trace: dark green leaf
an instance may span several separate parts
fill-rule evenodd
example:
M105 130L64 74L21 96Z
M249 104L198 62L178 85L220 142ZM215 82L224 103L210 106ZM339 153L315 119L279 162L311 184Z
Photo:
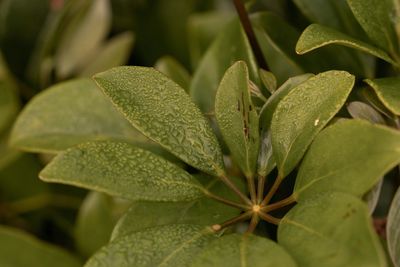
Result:
M182 223L186 224L211 225L225 221L239 214L240 210L228 206L207 197L203 197L193 201L187 202L158 202L140 201L134 202L128 212L120 219L113 232L112 236L112 240L119 237L147 228L164 225ZM238 197L217 178L208 179L205 177L198 177L206 189L215 194L224 198L239 202ZM240 188L245 188L242 180L237 179L235 184Z
M367 266L374 267L382 267L386 266L386 260L383 250L372 226L367 208L364 203L357 198L343 193L331 193L322 195L299 204L289 211L281 221L278 230L278 243L287 249L300 266L314 267L335 267L342 266L363 267Z
M245 34L240 25L239 21L235 20L228 25L226 27L218 36L206 52L194 74L190 89L191 97L204 113L210 113L214 111L215 104L214 101L217 88L219 83L225 72L232 64L234 62L241 60L245 61L249 69L250 79L257 84L259 84L258 69L249 43Z
M56 247L38 240L34 237L12 228L1 226L0 229L0 265L6 267L24 267L28 266L35 267L78 267L82 265L78 260L68 253Z
M248 70L245 62L239 61L227 70L219 86L215 101L215 114L218 124L220 130L225 142L229 148L233 157L247 178L251 178L255 172L259 145L259 136L258 115L251 100L250 91L250 84Z
M216 238L212 231L208 228L195 225L182 224L174 225L162 226L151 228L125 236L116 239L96 253L86 264L85 267L129 267L133 266L138 267L154 267L158 266L169 267L183 267L190 266L190 264L200 251L212 240Z
M280 177L283 178L291 172L301 159L311 142L318 133L330 120L339 110L345 102L350 93L355 81L354 77L348 73L343 71L329 71L317 75L300 84L289 92L289 94L280 101L273 115L271 123L271 132L273 152L277 165Z
M396 77L391 77L387 78L383 78L371 80L366 78L365 82L373 88L376 94L381 101L390 111L396 115L400 116L400 92L399 88L400 84L400 78Z
M219 175L224 172L222 156L217 140L204 116L181 87L159 72L151 68L137 67L118 67L99 74L94 77L96 81L110 99L132 124L145 135L153 140L187 163L205 172L215 175Z
M157 61L155 65L155 68L166 75L167 76L172 80L174 81L188 92L190 85L190 80L191 78L188 72L178 61L173 58L169 56L164 56Z
M373 187L385 173L395 166L400 163L400 133L387 127L375 125L365 121L359 120L344 120L336 123L320 133L314 141L304 159L299 171L296 181L294 192L300 199L304 199L316 194L329 191L337 191L349 193L360 197Z
M196 179L186 172L168 161L148 151L137 148L127 143L112 141L97 141L83 144L59 154L54 159L40 174L41 179L48 182L55 182L73 185L102 192L132 200L171 201L187 201L199 198L204 196L203 189Z
M12 120L14 119L17 114L19 107L18 99L13 87L10 83L2 81L0 81L0 135L7 128L11 125Z
M390 207L390 208L387 220L386 233L389 252L395 267L400 267L400 227L399 229L400 221L400 188L398 188L394 198Z
M204 54L207 50L210 45L216 37L226 26L232 19L232 13L230 12L208 11L210 12L204 12L193 14L189 17L187 24L190 57L191 59L192 67L196 69L202 58Z
M93 81L86 79L79 79L58 84L38 95L27 105L20 115L15 124L11 136L11 144L21 149L37 152L57 152L88 140L114 138L135 141L144 141L147 139L135 130L124 117L119 114L108 100L102 94Z
M274 242L268 239L252 235L241 234L229 234L218 239L210 243L198 257L191 266L194 267L219 267L223 266L236 267L252 266L250 267L296 267L297 265L289 254L284 249Z
M304 54L314 50L321 47L332 44L337 44L357 49L382 59L394 65L398 64L393 61L389 55L384 51L367 43L355 39L333 29L320 25L316 24L312 24L304 30L297 43L296 48L296 52L299 54Z

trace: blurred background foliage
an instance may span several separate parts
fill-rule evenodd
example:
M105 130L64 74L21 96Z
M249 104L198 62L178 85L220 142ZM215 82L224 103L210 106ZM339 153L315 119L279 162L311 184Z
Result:
M212 112L213 94L225 70L233 62L239 59L245 59L250 67L251 78L265 94L269 94L260 79L257 64L238 21L232 1L227 0L5 0L0 1L0 224L22 229L44 240L66 248L85 259L106 242L117 219L130 204L125 201L73 187L42 183L37 177L40 170L54 155L45 153L35 154L17 151L8 146L8 137L15 119L19 112L28 101L41 91L56 83L73 78L90 77L95 73L123 64L155 67L169 76L187 90L207 115ZM361 78L392 75L393 71L390 66L368 55L343 47L326 47L303 56L296 55L294 48L301 32L311 23L317 22L356 37L361 40L367 40L366 36L343 0L248 0L246 4L265 58L276 77L279 85L292 76L308 72L320 72L330 69L345 69ZM386 213L394 192L393 179L383 185L386 197L381 200L376 213L379 217ZM288 189L292 185L288 179Z

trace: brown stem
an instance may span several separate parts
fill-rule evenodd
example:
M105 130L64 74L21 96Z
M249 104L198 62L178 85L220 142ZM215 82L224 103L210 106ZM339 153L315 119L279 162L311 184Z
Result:
M254 179L253 177L249 177L248 179L247 177L247 181L250 194L252 204L256 204L257 198L256 190L255 185Z
M296 202L294 195L292 195L288 197L272 204L270 205L265 206L260 209L264 212L269 212L286 206Z
M214 231L218 231L223 229L227 227L237 223L245 220L251 217L252 211L248 211L246 212L245 212L236 217L233 218L226 221L221 224L217 224L212 226L212 228Z
M258 64L260 68L267 70L269 69L264 57L261 49L259 44L257 40L247 12L243 3L241 0L233 0L234 4L242 25L244 29Z
M276 218L272 216L261 211L258 214L262 219L270 223L277 225L279 225L279 224L281 220L281 219Z
M249 208L249 206L241 204L241 203L234 202L216 195L208 191L205 191L206 196L219 202L223 203L232 207L239 208L237 209L244 210L248 210Z
M252 206L252 203L248 197L243 194L229 178L225 175L222 175L218 178L220 178L222 182L223 182L238 196L239 196L243 203L248 204L246 205Z
M259 221L259 217L258 217L257 213L253 213L249 226L247 230L247 233L253 233Z
M260 204L262 202L263 198L264 190L266 179L266 177L264 176L260 176L258 177L258 181L257 198L257 203Z
M260 205L263 206L267 205L272 198L276 192L280 185L283 180L279 175L278 175L273 184L270 190L267 194L264 199L261 203Z

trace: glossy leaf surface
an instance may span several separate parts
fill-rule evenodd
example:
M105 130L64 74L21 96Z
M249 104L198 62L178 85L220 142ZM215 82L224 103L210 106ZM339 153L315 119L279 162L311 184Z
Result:
M291 91L284 99L280 101L273 115L271 126L272 146L280 177L283 178L296 166L303 156L306 150L314 138L319 132L339 110L346 100L355 82L354 76L344 71L328 71L315 76L302 83Z
M297 265L289 254L281 247L276 243L266 238L260 237L253 235L228 234L214 241L208 245L191 266L194 267L218 267L222 266L239 267L247 266L256 267L295 267Z
M58 155L40 174L41 179L48 182L55 182L68 184L103 192L111 195L133 200L172 201L186 201L196 199L203 196L203 189L196 179L182 169L160 157L148 151L140 149L126 143L114 141L99 141L95 142L89 142L70 149Z
M58 84L48 89L34 98L24 109L18 118L14 126L11 137L11 143L18 148L35 152L58 152L75 145L89 140L114 138L134 141L147 140L143 136L134 129L125 118L118 113L112 105L91 80L87 79L79 79Z
M400 266L400 227L399 229L400 221L400 187L396 193L391 205L390 208L387 220L386 232L387 238L388 247L390 255L395 266L396 267Z
M353 118L358 119L363 119L373 123L384 125L386 124L384 119L381 114L369 105L359 101L353 101L347 105L347 109L349 113Z
M373 88L376 94L381 101L385 106L389 110L396 115L400 116L400 78L396 77L391 77L387 78L383 78L370 80L368 79L364 81Z
M122 267L129 267L133 266L142 267L153 267L160 266L167 267L169 266L174 267L178 266L182 267L189 266L193 259L210 241L216 238L210 229L195 225L179 224L181 225L170 225L151 228L126 236L116 239L96 253L86 264L85 267L111 267L115 266Z
M35 267L52 267L56 266L63 267L78 267L82 265L78 260L68 253L56 247L39 240L34 237L19 230L8 227L2 226L0 228L0 265L6 267L24 267L28 266Z
M95 80L104 92L132 124L145 135L156 142L187 163L205 172L216 175L223 173L222 155L216 137L204 116L181 87L159 72L151 68L139 67L118 67L96 75Z
M304 54L314 50L321 47L333 44L338 44L357 49L382 59L392 64L396 64L385 51L371 45L367 43L360 41L328 27L316 24L312 24L306 28L300 37L297 43L296 48L296 52L299 54Z
M323 265L325 267L349 266L358 267L386 267L385 255L371 223L367 207L362 201L353 196L341 193L328 193L308 200L303 203L298 204L287 213L280 223L278 231L278 243L288 251L300 266L315 267Z
M344 120L336 123L320 133L314 141L306 155L301 166L297 177L294 191L298 198L304 199L322 192L333 191L337 191L349 193L360 197L373 187L383 176L383 175L400 162L400 133L387 127L383 126L374 125L368 122L360 120Z
M250 84L248 70L245 62L239 61L227 70L219 86L215 101L215 113L219 128L224 139L231 152L232 155L246 177L251 177L255 171L258 153L259 143L259 136L258 115L252 102L249 88Z

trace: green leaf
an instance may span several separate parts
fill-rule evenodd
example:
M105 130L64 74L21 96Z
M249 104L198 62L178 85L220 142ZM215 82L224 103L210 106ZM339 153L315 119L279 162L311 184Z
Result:
M343 71L329 71L317 75L300 84L296 88L292 89L290 93L280 101L273 115L271 123L271 132L273 152L277 164L279 175L282 178L289 174L302 158L309 145L318 133L340 109L345 102L350 93L355 81L354 77L348 73Z
M82 265L77 259L65 251L37 239L30 235L26 234L19 230L3 226L0 226L0 265L7 267L24 267L28 266L35 267L52 267L56 266L61 267L78 267Z
M299 33L292 27L286 23L286 22L275 15L270 13L260 13L252 16L252 21L256 36L261 47L261 49L271 71L275 75L278 82L280 84L287 80L290 77L304 73L304 68L301 63L302 59L294 53L293 48L298 37ZM285 31L284 35L280 34Z
M268 99L261 110L260 115L259 121L261 130L261 142L260 153L258 159L258 166L257 170L259 175L264 177L277 165L273 157L271 134L271 129L270 131L272 117L275 110L280 101L294 88L314 75L312 74L304 74L290 78L273 93Z
M19 106L18 99L15 92L13 87L10 83L2 81L0 81L0 135L7 128L11 125L12 121L15 117L16 116L19 109Z
M191 267L219 267L223 266L238 267L248 266L255 267L295 267L297 265L288 253L284 249L274 242L266 238L260 237L254 235L238 234L228 234L210 243L207 246L195 260Z
M147 139L135 130L124 117L119 114L108 100L102 94L93 81L86 79L79 79L58 84L50 88L33 98L20 114L14 126L11 136L10 144L24 150L36 152L58 152L75 145L89 140L114 138L135 141L144 141Z
M92 57L80 72L80 76L90 77L95 74L99 72L107 70L107 69L125 64L128 60L133 46L134 40L134 36L132 32L125 32L115 36L106 43L100 47L98 49L95 56Z
M358 91L361 98L362 99L369 104L387 118L393 121L396 119L396 116L389 110L385 107L377 96L373 89L369 87L363 87Z
M370 86L371 86L380 100L385 106L388 109L393 113L398 116L400 115L400 93L399 89L400 83L400 78L396 77L391 77L387 78L383 78L370 80L369 78L364 81Z
M259 71L259 75L262 82L264 86L268 91L271 95L272 94L276 91L277 87L277 81L275 75L271 72L261 69Z
M86 143L70 149L57 155L54 159L40 174L41 179L48 182L54 182L68 184L103 192L111 195L133 200L172 201L189 201L203 196L204 190L194 177L170 162L148 151L137 148L127 143L112 141L97 141Z
M350 266L355 267L386 267L386 262L384 252L376 235L371 223L367 208L364 203L357 198L343 193L330 193L322 195L299 204L290 210L281 221L278 230L278 242L287 250L300 266L314 267L318 267L322 266L327 267Z
M369 121L369 122L378 124L385 125L386 123L383 117L373 108L369 105L359 101L353 101L347 105L347 109L349 113L353 118L358 119L363 119Z
M231 21L233 16L232 12L222 12L219 10L218 11L198 12L200 13L191 14L188 19L187 26L187 30L189 50L192 68L196 69L202 58L204 54L207 50L210 45L219 33L223 31L227 24Z
M400 188L398 188L389 210L387 221L386 231L387 241L389 252L395 267L400 267L400 230L399 226L400 222Z
M190 79L191 79L190 75L186 69L176 60L172 57L168 56L165 56L161 58L155 63L155 69L156 69L163 73L183 88L188 92L190 85Z
M107 244L110 238L115 222L112 212L112 198L101 193L95 192L90 192L84 200L81 207L80 207L74 231L76 247L82 255L89 258L94 253L103 246Z
M183 267L190 266L190 264L200 251L215 237L210 229L195 225L180 224L176 225L161 226L152 228L116 239L96 253L86 264L85 267L104 267L108 266L129 267L133 266L140 267L153 267L158 266L169 267Z
M391 16L393 9L393 0L346 0L355 17L374 44L387 51L392 52L397 51L397 40L395 32L393 26Z
M363 196L363 200L365 201L367 205L369 210L369 214L372 216L376 208L381 194L384 178L385 177L381 177L379 182L368 192Z
M330 27L335 29L341 32L349 34L363 40L367 39L365 33L353 15L345 0L294 0L294 2L300 10L312 23L316 23Z
M57 76L59 79L65 78L75 73L80 68L88 62L93 55L96 55L96 50L100 47L101 43L105 38L111 25L111 9L109 0L97 0L91 2L89 9L80 16L75 16L68 26L61 39L55 57L55 61Z
M233 157L247 178L252 177L255 171L258 153L259 143L259 136L258 115L251 100L250 93L250 84L248 70L245 62L239 61L227 70L219 86L215 101L215 114L218 124L220 130L225 142L229 148Z
M367 43L360 41L340 32L330 28L320 25L316 24L312 24L305 29L301 35L297 43L296 48L296 52L301 55L309 52L321 47L332 44L337 44L357 49L382 59L393 65L397 65L386 52L382 50Z
M300 167L296 181L294 192L300 199L304 199L316 194L323 192L337 191L349 193L360 197L375 185L384 174L395 166L400 163L400 133L387 127L375 125L362 120L342 120L329 127L319 134L309 149Z
M187 163L205 172L215 175L219 175L224 172L222 156L217 140L204 116L181 87L159 72L151 68L139 67L118 67L96 75L95 80L104 92L133 125L145 135L156 142Z
M147 228L164 225L175 224L183 224L212 225L217 223L221 223L238 215L241 211L236 208L233 208L221 203L207 197L203 197L196 200L188 202L158 202L140 201L134 202L129 210L118 222L113 231L111 239L113 239L130 234ZM201 181L206 189L217 195L233 201L239 202L238 197L217 178L213 178L199 177L199 181ZM237 179L237 183L234 179L235 184L240 188L244 189L244 185L242 179Z
M215 103L214 103L216 91L218 87L219 83L225 72L235 61L242 60L246 62L249 69L250 80L259 85L258 68L249 43L245 34L240 25L239 21L235 20L228 24L218 36L207 50L194 74L190 89L190 93L194 101L204 113L211 113L214 111Z

